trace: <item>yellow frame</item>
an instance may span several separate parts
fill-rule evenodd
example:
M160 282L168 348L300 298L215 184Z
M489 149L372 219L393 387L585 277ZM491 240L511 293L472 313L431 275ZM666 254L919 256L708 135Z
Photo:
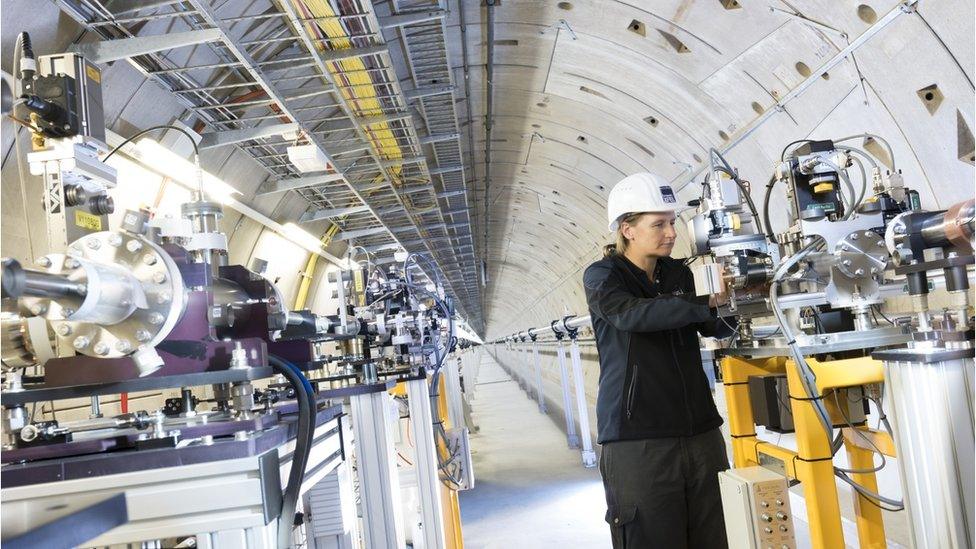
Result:
M788 476L803 483L813 549L832 549L845 546L841 524L841 516L829 442L810 400L803 400L805 393L793 360L784 356L752 359L731 356L722 358L721 365L726 394L734 465L740 467L760 465L760 455L766 455L783 462ZM786 372L798 451L794 451L757 439L747 382L749 376ZM817 387L821 396L827 391L883 382L882 363L867 357L828 361L821 361L807 357L807 362L815 374ZM856 434L849 428L842 428L844 444L852 469L872 468L874 450L861 436L869 438L883 454L894 457L895 453L892 439L887 433L860 426ZM881 510L856 492L854 504L859 541L862 548L887 547ZM849 475L854 481L873 491L878 491L875 473ZM823 399L832 417L839 420L840 416L831 399Z

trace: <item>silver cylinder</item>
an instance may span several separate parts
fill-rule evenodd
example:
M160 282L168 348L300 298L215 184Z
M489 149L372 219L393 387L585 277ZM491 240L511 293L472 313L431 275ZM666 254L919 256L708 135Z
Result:
M974 543L974 490L976 483L974 471L974 366L972 349L950 350L936 348L932 349L904 349L880 352L873 355L884 361L887 413L892 422L900 475L915 548L972 548Z

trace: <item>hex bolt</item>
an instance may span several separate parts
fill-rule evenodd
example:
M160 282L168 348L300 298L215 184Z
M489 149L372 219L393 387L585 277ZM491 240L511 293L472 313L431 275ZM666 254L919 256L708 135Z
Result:
M71 308L62 308L62 313L64 317L69 317L75 314L75 310Z
M162 304L166 303L170 301L172 296L169 292L160 292L157 296L156 301L157 299L157 303Z
M842 261L842 265L846 266L850 266L851 264L851 260L846 259Z
M151 338L151 334L146 330L140 329L135 332L135 336L138 341L142 342L146 342Z
M885 247L885 243L884 240L878 240L876 244L878 247L883 248Z
M70 325L66 324L60 324L57 328L57 332L62 336L67 336L72 333L72 329Z
M117 247L122 245L122 239L121 235L112 233L108 238L108 243L112 246Z
M51 266L52 262L50 258L46 256L42 256L36 260L36 262L39 266L44 267L46 268Z
M165 282L167 277L166 278L166 274L160 271L158 271L154 273L152 278L155 283L161 284Z
M141 242L137 240L129 240L126 244L126 249L130 252L136 252L140 250L143 246Z
M94 345L93 350L96 354L101 355L106 355L109 351L109 346L104 342L100 341Z
M96 250L100 248L101 244L99 240L95 238L90 238L86 243L87 247L93 250Z
M90 341L89 337L83 336L78 336L73 342L73 348L80 350L85 348L89 345Z
M850 250L850 246L847 244L843 244L842 246L842 250L845 251L845 252Z
M68 269L75 269L80 267L80 262L73 258L66 258L64 261L64 267Z
M858 240L859 236L858 233L854 233L850 235L850 239L854 241Z
M47 306L40 304L35 304L30 307L31 312L35 315L38 316L45 314L47 311Z
M148 319L149 323L154 325L158 325L162 323L164 319L163 315L157 312L154 312L149 315Z
M864 271L865 272L863 268L859 268L855 270L855 275L860 276L864 275Z
M143 256L143 262L147 265L154 265L157 261L157 259L154 254L150 253L148 253Z
M130 351L132 347L130 342L126 339L119 339L116 343L115 347L119 352L126 353Z

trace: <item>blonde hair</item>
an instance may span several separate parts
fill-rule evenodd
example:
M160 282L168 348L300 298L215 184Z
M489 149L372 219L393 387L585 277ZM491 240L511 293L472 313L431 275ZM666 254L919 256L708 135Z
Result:
M645 212L640 212L636 213L628 213L623 215L618 221L618 228L616 234L616 239L615 243L609 244L604 247L604 258L612 256L616 254L623 254L629 245L629 241L623 233L623 225L626 224L632 225L638 222L640 218L647 214Z

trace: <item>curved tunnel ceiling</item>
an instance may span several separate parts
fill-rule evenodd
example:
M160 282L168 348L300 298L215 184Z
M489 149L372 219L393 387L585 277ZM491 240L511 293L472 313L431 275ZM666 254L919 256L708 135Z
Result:
M719 147L760 193L783 146L794 139L840 137L868 131L887 137L908 185L920 191L924 206L936 208L973 195L973 6L971 2L923 2L901 14L901 2L859 1L738 2L734 0L519 2L503 0L490 9L484 3L464 2L465 33L461 32L459 14L451 14L448 37L458 83L464 81L460 41L466 36L471 97L467 98L474 141L473 155L469 155L478 193L484 193L487 40L489 9L493 10L493 94L487 256L489 283L484 295L489 339L542 324L568 313L586 313L581 284L582 269L600 256L601 246L609 241L604 210L607 192L621 177L636 171L653 171L673 180L682 200L694 199L709 147ZM819 69L853 42L856 50L827 71ZM920 91L935 84L942 97L935 109ZM887 166L891 162L875 143L862 143ZM483 223L483 196L476 196L476 222ZM678 255L687 254L687 237L679 233ZM786 215L776 210L772 222L781 228ZM806 89L794 99L790 92L802 85Z

